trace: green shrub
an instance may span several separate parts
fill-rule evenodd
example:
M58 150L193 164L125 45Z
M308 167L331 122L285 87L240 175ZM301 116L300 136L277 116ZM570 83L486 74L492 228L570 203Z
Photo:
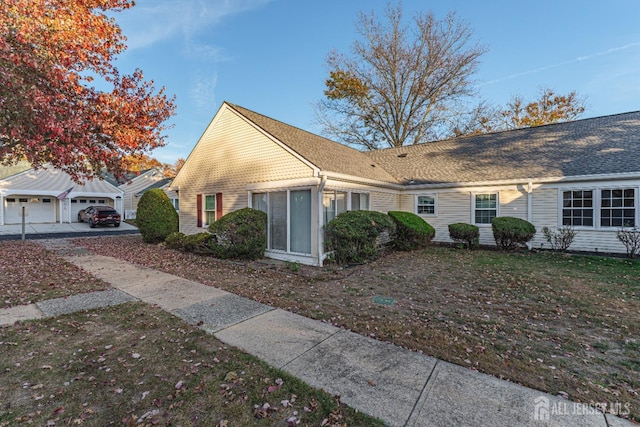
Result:
M206 232L202 232L194 234L184 236L182 244L182 249L186 252L190 252L201 255L214 255L214 252L211 250L210 245L213 237L210 233Z
M136 224L142 236L144 242L149 243L159 243L164 241L170 234L178 231L178 215L166 194L160 189L152 189L145 192L142 196L138 204L136 215Z
M459 244L463 244L467 249L477 248L479 245L479 227L471 224L463 223L454 223L448 225L450 239Z
M328 249L334 251L333 257L336 262L340 264L363 262L377 256L381 241L386 235L392 240L395 233L395 222L386 214L374 211L345 211L332 220L326 227Z
M492 229L495 242L502 250L513 250L521 246L523 246L533 238L536 233L535 226L527 221L519 218L511 217L497 217L492 220Z
M435 229L418 215L410 212L390 211L388 214L394 222L396 226L396 231L395 238L393 242L393 248L400 250L412 250L426 247L430 241L435 237Z
M184 250L184 242L186 235L180 232L174 232L170 234L165 238L165 245L169 248L179 250Z
M209 246L214 256L225 259L227 258L242 259L256 259L264 257L264 253L266 246L267 214L259 210L249 208L245 208L227 214L209 226L209 230L212 236Z

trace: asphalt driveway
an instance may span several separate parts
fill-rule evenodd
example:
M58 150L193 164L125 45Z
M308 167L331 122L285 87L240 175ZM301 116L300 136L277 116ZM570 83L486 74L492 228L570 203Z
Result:
M109 226L99 226L91 229L88 223L53 223L31 224L25 224L25 239L61 238L91 236L110 235L135 234L139 232L135 226L122 222L120 227ZM22 238L22 224L10 224L0 226L0 240L16 240Z

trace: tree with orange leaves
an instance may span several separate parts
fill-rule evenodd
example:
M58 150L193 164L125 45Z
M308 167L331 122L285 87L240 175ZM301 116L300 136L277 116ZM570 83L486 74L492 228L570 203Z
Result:
M113 64L115 57L126 49L125 40L118 25L105 13L120 12L133 6L133 0L3 0L0 4L0 160L5 165L25 158L36 168L48 165L65 171L78 181L95 176L104 169L119 177L126 171L126 156L144 153L165 144L166 121L175 111L174 98L166 96L164 87L156 91L153 81L145 80L141 70L122 76ZM105 83L108 89L103 91L91 86L94 77Z

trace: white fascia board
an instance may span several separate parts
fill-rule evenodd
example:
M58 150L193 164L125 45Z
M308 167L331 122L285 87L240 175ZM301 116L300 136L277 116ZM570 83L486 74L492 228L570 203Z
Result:
M284 189L296 187L303 187L316 186L320 184L321 178L311 177L309 178L303 178L287 180L276 181L272 181L248 184L246 188L249 191L265 190L280 189Z
M334 181L338 181L359 184L367 185L368 186L385 188L397 190L402 190L408 187L405 185L397 184L381 181L369 179L351 175L328 171L320 171L318 174L319 177L325 177L330 180Z
M19 195L28 195L47 196L51 196L55 197L62 192L58 191L44 190L25 190L8 188L0 190L0 194L4 196Z
M430 184L414 184L416 185L407 184L400 186L405 190L411 192L419 190L455 188L503 186L514 185L527 185L530 183L541 184L566 183L590 181L614 181L636 179L640 179L640 172L635 172L631 173L607 174L599 174L559 177L527 178L503 180L463 182L453 182Z

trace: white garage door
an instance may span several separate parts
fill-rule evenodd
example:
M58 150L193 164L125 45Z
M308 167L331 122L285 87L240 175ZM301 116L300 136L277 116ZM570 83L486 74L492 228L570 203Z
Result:
M22 222L21 212L24 205L26 214L25 223L50 223L56 221L54 198L50 196L46 197L25 196L23 197L18 196L14 197L9 197L5 198L4 214L5 224L17 224Z

